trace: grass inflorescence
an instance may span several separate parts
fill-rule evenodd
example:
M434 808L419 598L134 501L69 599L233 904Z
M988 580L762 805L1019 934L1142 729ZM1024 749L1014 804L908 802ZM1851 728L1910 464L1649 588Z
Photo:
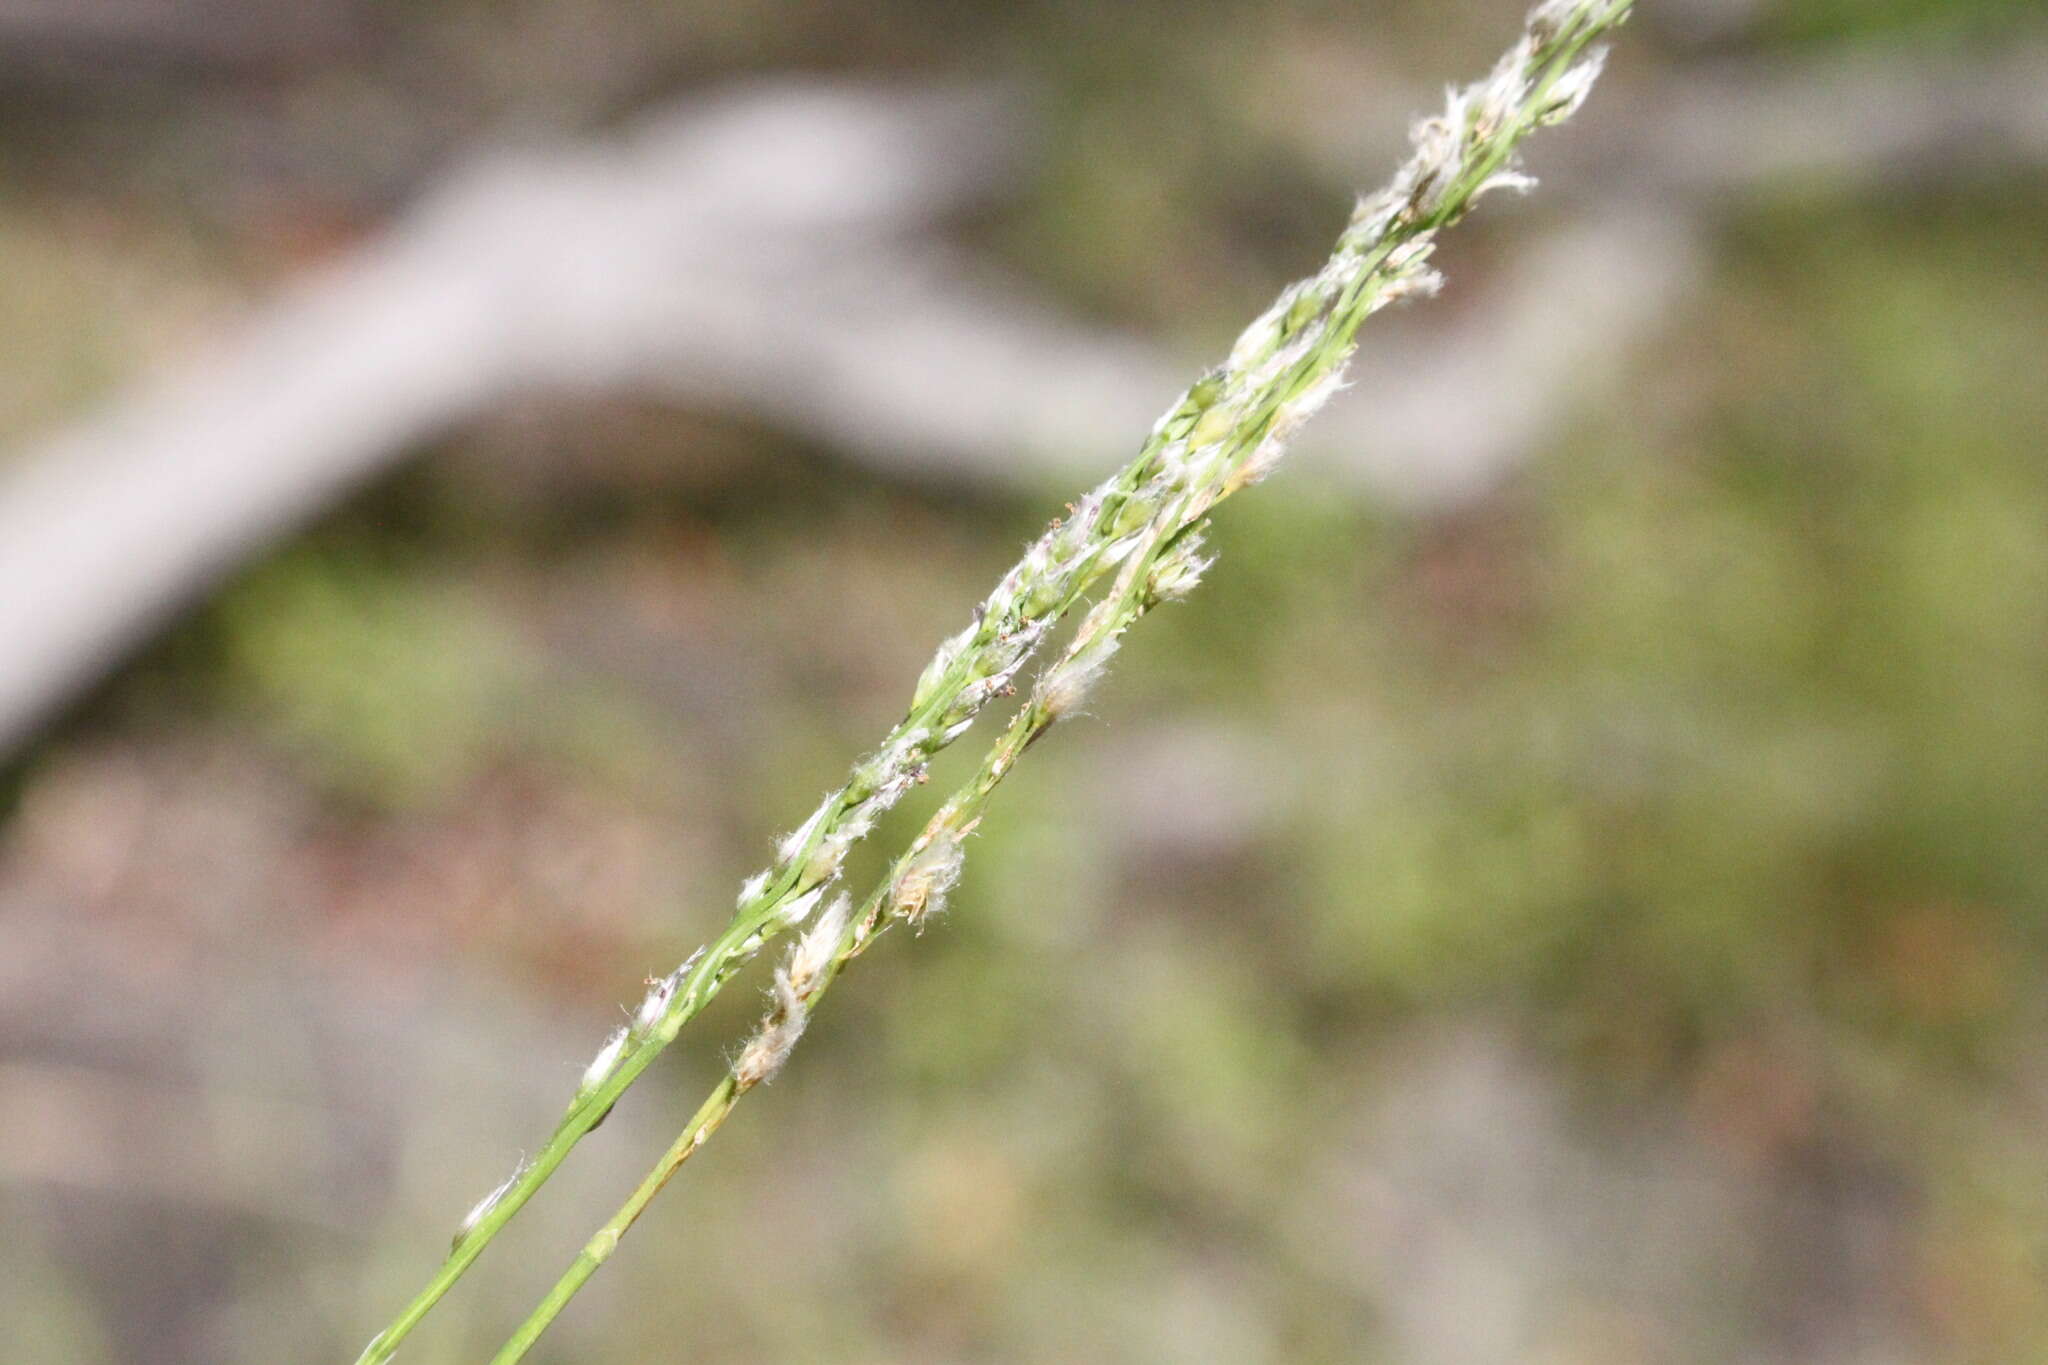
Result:
M1450 93L1444 111L1415 125L1411 152L1384 188L1361 200L1322 270L1290 286L1241 334L1224 363L1192 384L1154 426L1135 458L1057 518L998 583L963 629L942 643L917 683L904 718L777 847L772 862L744 884L726 930L652 984L627 1024L602 1044L548 1142L468 1213L442 1265L393 1322L362 1352L359 1365L384 1362L690 1019L774 937L803 931L774 974L768 1015L674 1143L507 1342L497 1360L519 1360L601 1264L664 1185L751 1089L777 1074L838 973L894 923L922 924L941 909L995 791L1029 746L1083 703L1131 627L1155 606L1190 592L1210 565L1201 548L1203 526L1217 503L1267 475L1285 452L1290 435L1339 388L1362 320L1389 303L1434 292L1440 280L1429 262L1437 235L1491 190L1532 185L1515 167L1516 148L1531 131L1566 119L1586 97L1605 56L1596 41L1626 17L1630 0L1546 0L1530 13L1523 33L1484 80ZM950 795L859 905L835 891L848 851L927 774L931 758L966 734L986 706L1017 694L1019 676L1064 619L1079 610L1080 620L968 780Z

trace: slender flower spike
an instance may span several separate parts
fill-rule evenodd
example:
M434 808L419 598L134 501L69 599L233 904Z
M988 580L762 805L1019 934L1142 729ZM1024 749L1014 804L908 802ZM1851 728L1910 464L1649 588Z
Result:
M647 1004L589 1066L567 1114L533 1160L490 1200L422 1290L363 1352L359 1365L381 1365L683 1025L771 938L808 918L851 846L927 774L929 760L968 731L1073 608L1094 594L1097 601L965 785L954 793L843 930L829 910L775 977L770 1013L732 1070L658 1165L499 1353L497 1365L518 1361L681 1163L709 1136L743 1090L775 1074L840 966L897 919L916 925L938 910L961 871L963 844L995 789L1034 740L1083 701L1126 629L1157 603L1189 589L1206 565L1185 545L1218 502L1256 481L1283 456L1289 434L1340 385L1361 323L1382 306L1433 292L1439 279L1428 263L1437 235L1491 188L1528 188L1514 157L1529 132L1571 116L1602 69L1597 40L1627 16L1630 0L1541 0L1519 38L1482 81L1449 94L1443 113L1415 125L1411 153L1382 189L1361 199L1325 265L1313 276L1288 287L1238 338L1223 365L1199 378L1157 421L1135 457L1053 522L922 671L901 722L778 848L775 861L743 886L735 915L657 1009Z

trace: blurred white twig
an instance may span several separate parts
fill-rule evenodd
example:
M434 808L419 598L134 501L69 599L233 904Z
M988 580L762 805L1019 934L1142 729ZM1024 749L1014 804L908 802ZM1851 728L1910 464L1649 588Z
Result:
M736 343L765 308L745 309L750 271L786 290L823 281L959 199L982 193L1006 167L1002 104L985 93L881 91L808 85L754 87L691 103L614 145L498 156L461 174L390 232L286 298L211 355L115 400L107 409L8 463L0 492L0 748L18 740L38 717L227 568L449 425L525 386L634 384L689 359L691 324ZM880 288L857 291L826 330L860 332L866 307L885 338L919 299L886 310ZM1019 355L1044 352L1043 324L982 320ZM791 388L818 377L758 348L750 353ZM856 336L836 352L841 362L885 366L871 340L863 353ZM860 413L886 438L910 424ZM902 381L875 390L908 401Z

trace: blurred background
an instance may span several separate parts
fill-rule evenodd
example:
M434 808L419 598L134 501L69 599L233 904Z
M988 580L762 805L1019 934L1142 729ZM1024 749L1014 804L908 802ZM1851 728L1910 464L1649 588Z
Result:
M946 920L863 958L776 1085L746 1103L535 1354L546 1361L2007 1362L2048 1356L2048 467L2048 28L2027 0L1662 0L1639 13L1583 118L1533 145L1531 199L1494 198L1444 245L1445 297L1371 323L1357 378L1280 475L1219 515L1211 581L1135 633L1090 720L1052 736L1005 789ZM1482 74L1520 18L1508 0L1233 5L294 0L0 0L0 1141L0 1357L18 1363L347 1361L435 1266L462 1211L542 1140L620 1006L724 922L734 886L897 717L923 661L1059 504L1126 457L1153 416L1287 280L1309 272L1443 82ZM416 1335L407 1360L485 1356L678 1127L758 1008L758 972L729 989ZM854 868L861 884L970 759L966 742Z

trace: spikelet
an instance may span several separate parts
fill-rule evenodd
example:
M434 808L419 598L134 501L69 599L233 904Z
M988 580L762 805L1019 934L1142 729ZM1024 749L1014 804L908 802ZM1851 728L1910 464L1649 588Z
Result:
M527 1164L523 1159L506 1178L483 1196L471 1207L460 1221L451 1241L451 1251L460 1246L520 1180L527 1170Z
M958 880L964 861L965 854L961 836L949 830L942 829L910 859L896 879L890 891L890 912L920 930L928 918L943 912L948 894Z
M786 970L778 969L774 977L771 1008L748 1043L743 1048L731 1068L741 1091L772 1080L784 1064L808 1023L808 1014L803 1001L794 988Z
M578 1091L579 1098L590 1094L609 1080L620 1060L628 1041L628 1029L621 1027L613 1032L586 1068L579 1082Z

